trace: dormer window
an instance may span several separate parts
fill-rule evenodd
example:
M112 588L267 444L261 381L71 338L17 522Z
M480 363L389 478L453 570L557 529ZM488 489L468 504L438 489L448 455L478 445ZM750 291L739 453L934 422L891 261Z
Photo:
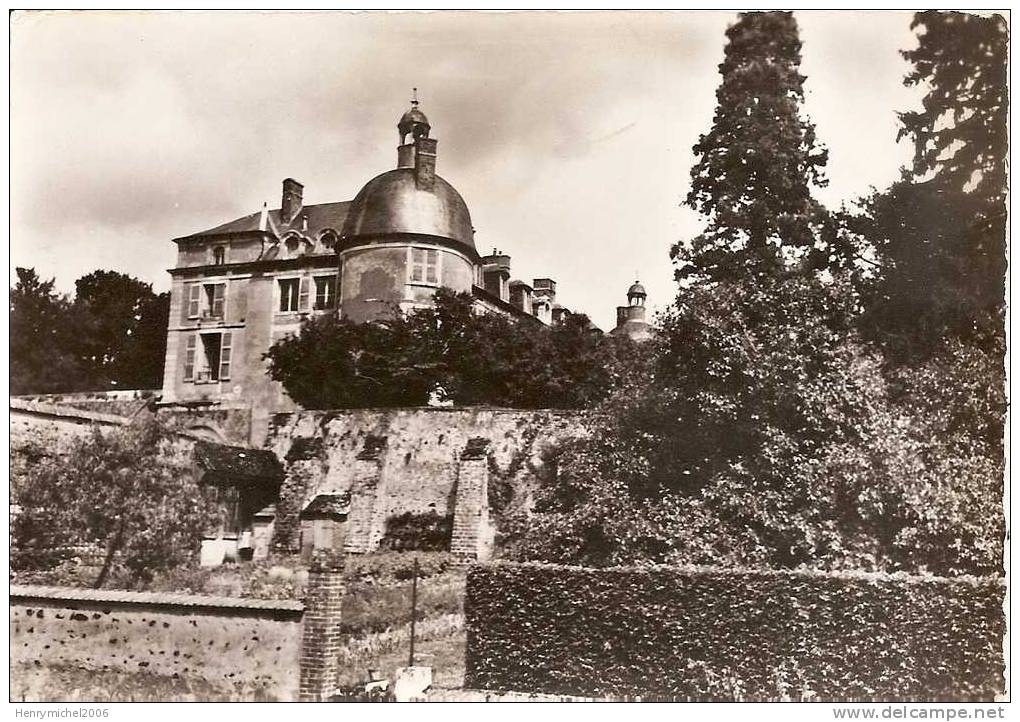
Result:
M225 265L226 250L225 246L217 246L213 248L213 265Z

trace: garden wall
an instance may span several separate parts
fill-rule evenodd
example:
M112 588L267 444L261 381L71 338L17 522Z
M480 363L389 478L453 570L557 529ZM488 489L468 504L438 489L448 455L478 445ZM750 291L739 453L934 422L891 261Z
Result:
M598 696L642 695L664 698L724 699L989 700L1003 692L1004 581L999 578L942 578L893 575L734 570L708 568L592 569L533 564L474 566L468 574L465 607L467 632L466 686L471 688Z
M373 456L378 498L377 518L382 522L398 514L435 512L442 516L454 514L456 484L462 456L472 438L488 439L486 457L489 470L488 499L497 506L516 491L514 503L524 503L529 482L543 468L543 453L559 440L581 433L581 417L577 412L542 410L538 411L475 407L469 408L413 408L337 411L307 411L274 415L266 444L284 462L287 474L281 493L275 526L277 547L296 548L297 515L317 494L340 494L353 490L359 474L364 475L366 439L385 439L385 445Z
M164 689L199 689L202 699L292 700L298 697L303 605L294 601L269 601L187 595L103 591L23 586L10 587L10 645L12 680L34 677L29 696L58 701L72 696L60 681L70 668L96 674L103 680L94 692L75 690L79 699L109 691L111 676L146 677L141 694Z

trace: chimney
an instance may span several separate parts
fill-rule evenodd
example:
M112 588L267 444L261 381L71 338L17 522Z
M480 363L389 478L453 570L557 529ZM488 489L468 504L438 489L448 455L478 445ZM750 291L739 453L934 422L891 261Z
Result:
M283 224L289 225L303 207L303 185L292 178L288 178L283 181L283 186L281 208L281 220Z
M537 278L533 280L534 297L541 297L547 300L550 306L554 304L556 299L556 282L548 278Z
M415 154L414 163L416 184L419 189L430 190L434 187L436 159L437 140L425 137L417 137L414 144Z
M533 315L533 303L532 294L533 290L530 286L523 282L518 280L510 281L509 287L510 293L510 303L525 313Z
M413 142L398 146L398 157L397 168L413 168L415 165L415 147Z
M492 254L481 258L483 283L484 289L504 301L509 301L509 289L508 284L510 276L510 267L511 257L494 248Z

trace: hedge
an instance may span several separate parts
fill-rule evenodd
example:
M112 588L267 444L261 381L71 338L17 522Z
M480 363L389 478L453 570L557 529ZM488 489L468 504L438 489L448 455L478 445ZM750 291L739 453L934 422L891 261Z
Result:
M595 569L535 564L497 564L470 568L466 588L466 686L472 688L602 697L637 696L666 699L987 700L1003 692L1004 581L999 578L947 578L895 575L663 567Z

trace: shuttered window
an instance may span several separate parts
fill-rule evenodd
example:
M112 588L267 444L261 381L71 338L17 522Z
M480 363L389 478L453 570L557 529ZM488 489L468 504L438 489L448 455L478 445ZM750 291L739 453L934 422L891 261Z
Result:
M201 284L192 284L187 287L188 297L188 318L196 318L200 315L201 303L201 297L202 289Z
M196 334L190 334L187 336L185 356L184 377L185 382L194 380L196 345Z
M226 332L222 334L220 350L219 367L219 381L229 380L230 376L230 370L232 333Z
M310 292L310 279L307 277L303 277L300 281L299 310L303 311L307 311L309 308Z

